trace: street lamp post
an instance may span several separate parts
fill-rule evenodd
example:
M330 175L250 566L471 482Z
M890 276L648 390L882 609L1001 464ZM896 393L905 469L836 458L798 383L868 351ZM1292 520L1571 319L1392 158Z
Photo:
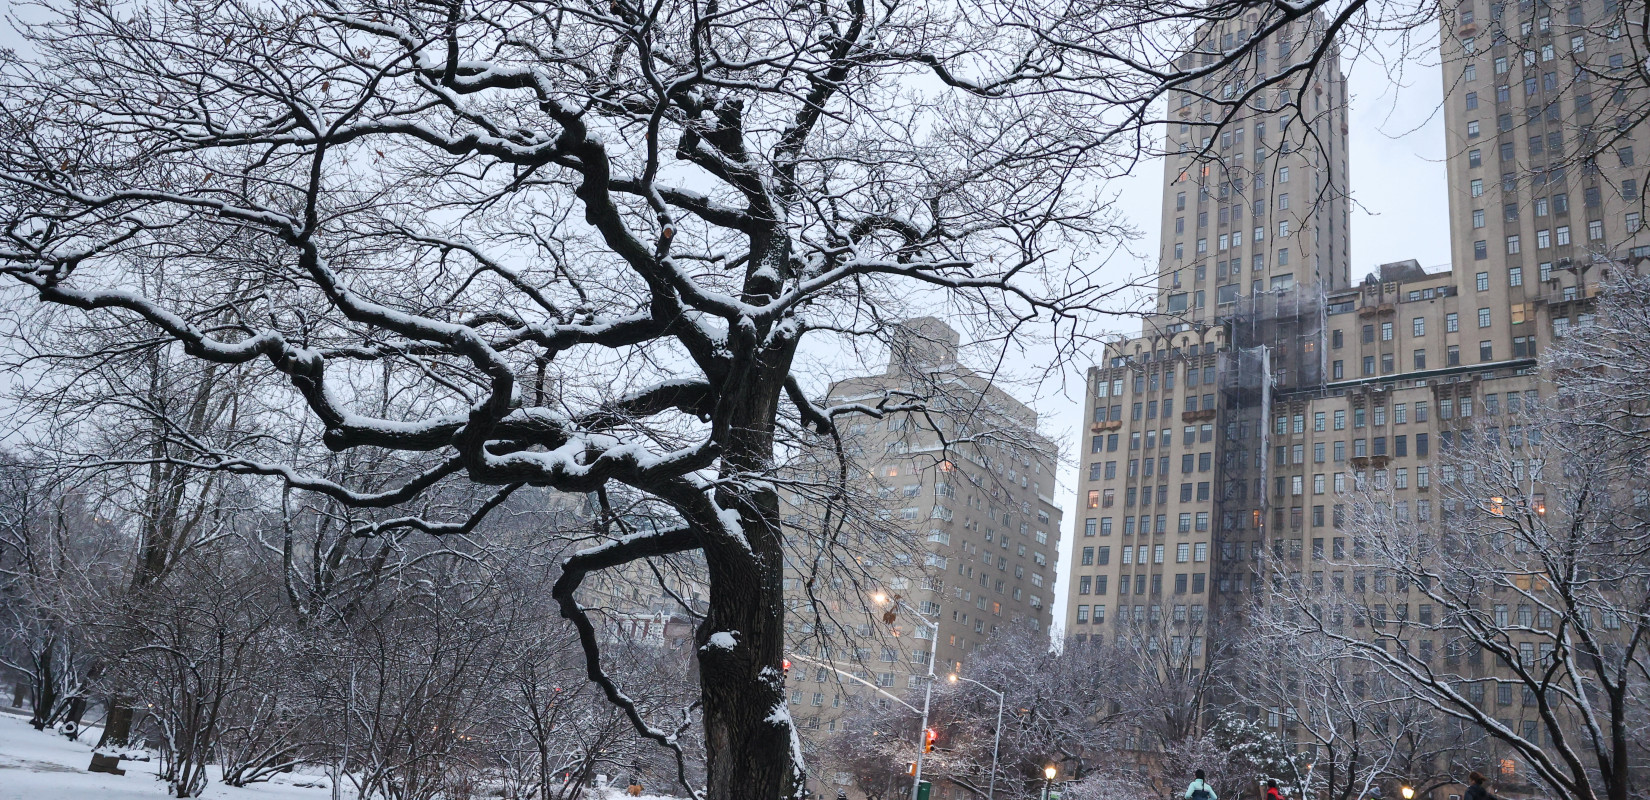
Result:
M1045 784L1042 796L1042 800L1048 800L1052 781L1057 773L1056 766L1050 765L1044 768Z
M991 772L987 800L994 800L994 790L995 778L998 766L998 758L1002 718L1004 709L1005 694L973 679L966 678L954 673L948 677L952 682L965 681L979 686L996 695L999 700L999 706L994 737Z
M931 642L928 663L928 675L922 712L922 721L919 730L919 745L913 771L913 781L911 791L911 800L917 800L921 781L925 752L927 748L927 731L934 677L934 663L937 656L937 644L939 628L938 622L929 619L905 603L897 595L891 598L879 592L872 598L878 603L890 602L906 610L919 620L931 628ZM892 621L891 616L887 621Z

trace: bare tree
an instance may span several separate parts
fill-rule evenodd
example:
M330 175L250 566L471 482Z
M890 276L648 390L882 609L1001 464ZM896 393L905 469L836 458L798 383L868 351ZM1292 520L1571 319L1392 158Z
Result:
M90 1L51 9L23 31L35 56L7 64L0 202L4 271L45 303L148 324L132 332L177 343L190 357L255 378L241 393L290 418L311 449L403 454L417 466L384 490L320 474L262 441L152 454L148 463L258 475L352 508L410 508L363 524L357 534L466 532L521 485L584 493L626 485L666 503L676 522L663 530L625 534L571 557L554 593L579 630L590 676L646 737L679 750L674 733L649 726L604 666L593 626L575 597L585 575L640 559L696 549L708 567L711 591L698 653L711 797L769 796L799 790L799 749L781 695L783 533L772 478L777 437L829 437L840 413L881 414L875 404L826 410L807 399L794 357L809 330L876 338L925 291L938 293L989 335L1096 306L1106 295L1055 251L1104 252L1114 231L1086 180L1112 165L1102 104L1054 79L1037 33L1002 28L995 19L901 5L723 7L713 2L546 6L503 1L430 6L321 0L266 8L218 1L124 8ZM493 498L439 515L415 506L452 481L495 487ZM371 399L387 393L405 400L388 411Z
M33 706L32 724L39 729L79 719L87 704L89 674L100 656L104 625L93 612L120 573L121 536L99 512L94 499L52 466L0 451L0 662L28 678Z
M1227 648L1233 659L1227 665L1233 700L1264 716L1302 757L1250 773L1273 778L1307 796L1316 795L1345 800L1394 791L1402 784L1423 792L1454 781L1480 761L1486 751L1485 736L1479 730L1439 716L1430 705L1414 701L1405 687L1392 685L1386 677L1344 657L1337 643L1281 635L1263 622L1247 628Z
M1346 523L1353 550L1333 564L1334 581L1279 580L1279 601L1257 618L1277 635L1315 641L1325 656L1379 676L1392 703L1416 704L1436 714L1434 725L1465 726L1495 740L1496 750L1527 766L1530 778L1565 797L1625 800L1642 777L1644 752L1636 741L1647 691L1645 637L1650 631L1650 567L1643 546L1650 520L1650 488L1642 468L1645 441L1636 435L1638 402L1612 392L1616 379L1600 367L1595 346L1585 342L1551 357L1559 375L1559 392L1538 405L1527 400L1519 413L1450 421L1443 452L1417 476L1422 493L1397 492L1386 470L1358 474ZM1623 322L1616 304L1639 308L1650 296L1635 279L1599 307L1605 327Z

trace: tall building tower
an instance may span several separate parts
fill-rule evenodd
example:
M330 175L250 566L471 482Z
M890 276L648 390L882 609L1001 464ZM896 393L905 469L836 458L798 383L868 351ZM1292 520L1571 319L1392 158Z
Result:
M899 405L923 397L924 411L842 418L845 453L859 474L852 478L871 506L857 511L866 520L839 527L822 517L820 505L801 491L786 494L785 521L795 542L823 542L822 529L837 539L823 549L825 564L804 543L788 565L784 587L801 601L824 599L822 615L792 615L788 698L805 738L817 739L837 730L839 717L866 703L888 704L927 681L930 652L935 653L935 672L943 678L990 636L1007 628L1046 633L1051 627L1061 511L1053 502L1057 448L1037 431L1037 414L981 375L958 363L959 334L939 319L907 320L884 373L841 380L830 388L825 404ZM834 457L822 462L835 472Z
M1349 286L1346 87L1337 56L1328 57L1309 83L1296 82L1256 90L1248 87L1291 66L1301 54L1314 52L1322 40L1323 18L1311 17L1286 26L1280 34L1256 49L1248 63L1221 76L1204 78L1196 88L1171 95L1167 129L1157 311L1164 315L1157 323L1168 333L1185 324L1215 324L1244 300L1295 291L1332 291ZM1180 59L1182 69L1210 65L1220 53L1252 35L1259 18L1254 14L1205 28L1194 50Z
M1560 336L1577 320L1587 299L1612 267L1630 266L1650 254L1643 231L1642 166L1636 164L1635 141L1643 95L1633 64L1642 58L1626 31L1638 21L1618 0L1556 2L1463 0L1446 13L1442 40L1452 258L1457 270L1471 276L1474 324L1487 308L1490 320L1480 339L1462 343L1469 354L1484 341L1491 352L1532 352L1553 326L1536 323L1537 316L1551 316Z
M1163 206L1161 258L1156 310L1141 337L1117 341L1089 374L1088 433L1078 487L1077 531L1066 630L1079 638L1104 638L1107 625L1170 625L1169 640L1199 651L1219 582L1232 583L1214 559L1222 544L1260 535L1273 508L1265 490L1270 478L1302 479L1269 471L1267 413L1279 391L1320 385L1325 376L1327 296L1349 288L1346 86L1333 48L1313 79L1250 91L1263 76L1287 69L1322 42L1324 19L1312 16L1285 26L1241 67L1170 98ZM1257 29L1256 15L1207 27L1181 68L1206 65ZM1304 512L1296 507L1290 518L1298 530Z
M1141 337L1116 341L1090 371L1066 635L1105 642L1143 624L1199 660L1215 623L1280 589L1339 596L1355 613L1327 622L1390 641L1375 620L1433 620L1434 607L1380 570L1359 568L1358 543L1342 528L1360 486L1388 492L1393 519L1427 526L1451 514L1434 485L1451 477L1435 459L1476 436L1538 463L1540 445L1522 434L1517 415L1551 392L1537 359L1546 346L1588 324L1596 288L1613 270L1635 270L1649 256L1634 148L1640 91L1627 84L1635 59L1622 4L1614 0L1552 3L1461 0L1445 13L1442 46L1452 265L1429 269L1412 260L1379 265L1354 284L1346 265L1344 88L1332 57L1319 81L1237 111L1218 133L1201 133L1200 123L1220 121L1218 99L1242 95L1242 78L1174 98L1183 122L1170 122L1158 310ZM1479 670L1423 628L1397 644L1427 660L1437 651L1446 669ZM1307 157L1304 141L1275 139L1283 98L1310 120L1316 152ZM1491 693L1484 708L1512 726L1535 724L1509 694ZM1256 182L1254 155L1243 172L1237 157L1260 138L1268 179ZM1280 68L1298 48L1271 41L1252 67L1260 72L1269 48ZM1302 185L1333 188L1317 205L1298 206ZM1206 33L1205 43L1243 33L1236 20ZM1321 91L1325 105L1319 118L1307 100ZM1316 20L1282 38L1310 37ZM1203 288L1211 261L1217 290Z

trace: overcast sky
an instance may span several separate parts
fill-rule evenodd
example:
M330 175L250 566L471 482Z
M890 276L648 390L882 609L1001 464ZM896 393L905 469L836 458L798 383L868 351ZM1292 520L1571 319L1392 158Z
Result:
M1353 205L1350 230L1352 275L1355 281L1381 263L1413 258L1429 268L1445 265L1449 260L1446 184L1443 162L1443 123L1438 107L1442 94L1440 72L1429 51L1424 57L1405 60L1350 53L1344 59L1351 87L1350 166ZM1066 458L1056 498L1067 514L1061 556L1062 574L1070 556L1075 468L1079 455L1074 450L1081 434L1082 373L1087 363L1078 363L1038 387L1014 387L1013 391L1042 414L1044 432L1060 437ZM1155 253L1160 209L1161 161L1142 162L1134 174L1113 186L1129 221L1143 233L1141 252ZM1155 265L1118 263L1116 280L1150 274ZM1064 620L1064 579L1055 592L1055 621ZM1132 333L1140 328L1137 319L1118 319L1117 332ZM0 26L0 47L16 44L9 26ZM1400 52L1395 45L1376 49L1375 54ZM0 8L10 9L11 0L0 0ZM1020 358L1020 363L1035 364L1035 359Z

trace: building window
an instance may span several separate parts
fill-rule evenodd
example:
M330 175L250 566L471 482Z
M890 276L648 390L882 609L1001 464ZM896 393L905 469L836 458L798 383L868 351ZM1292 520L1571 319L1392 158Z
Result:
M1489 287L1489 274L1486 272L1478 272L1475 277L1475 289L1480 292L1487 291Z
M1493 360L1492 353L1493 349L1491 341L1486 340L1480 342L1479 348L1480 362L1487 362Z
M1483 260L1487 258L1487 240L1476 240L1473 246L1474 260Z
M1446 313L1445 320L1445 328L1446 332L1458 332L1458 315L1454 312Z

